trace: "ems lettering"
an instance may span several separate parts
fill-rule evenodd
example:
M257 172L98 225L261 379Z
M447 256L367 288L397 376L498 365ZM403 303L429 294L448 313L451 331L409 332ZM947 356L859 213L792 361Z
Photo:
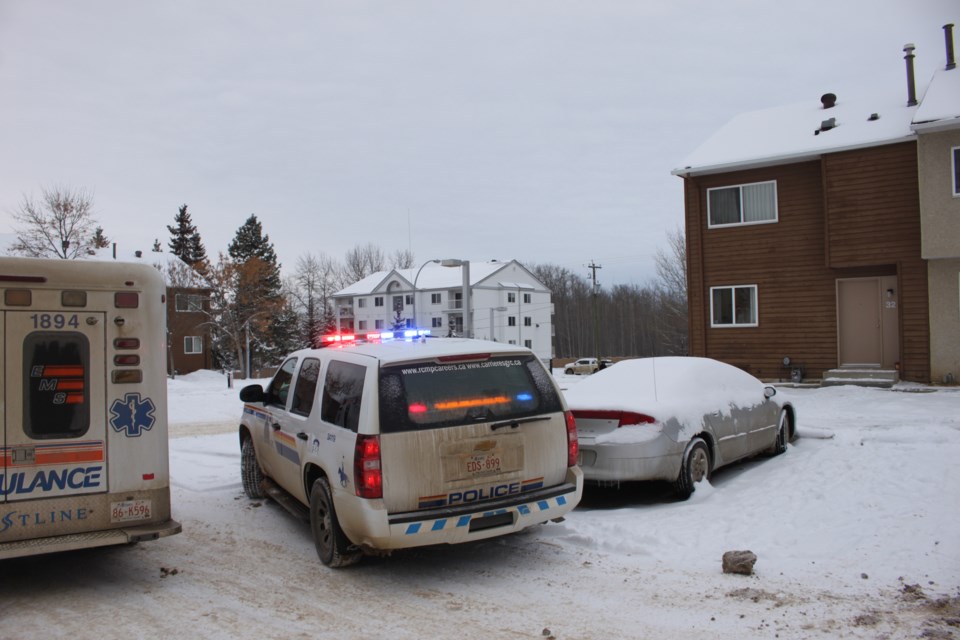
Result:
M101 487L102 465L86 467L79 467L57 470L41 470L30 476L31 472L22 471L13 473L8 475L0 474L0 495L20 495L57 490L63 491L70 489L95 489Z

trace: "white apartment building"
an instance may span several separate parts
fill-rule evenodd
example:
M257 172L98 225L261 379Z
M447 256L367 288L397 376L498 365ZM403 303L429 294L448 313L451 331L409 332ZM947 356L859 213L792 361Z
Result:
M399 327L429 329L434 336L460 335L526 346L544 361L552 357L552 313L551 292L528 270L516 260L471 262L457 260L428 261L415 269L397 269L374 273L333 295L338 328L360 335Z

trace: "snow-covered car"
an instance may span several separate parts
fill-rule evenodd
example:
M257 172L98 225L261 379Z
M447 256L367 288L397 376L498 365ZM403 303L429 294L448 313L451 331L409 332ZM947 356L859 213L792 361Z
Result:
M740 369L712 359L689 357L657 357L621 361L616 366L599 372L565 391L567 402L575 417L580 444L579 462L586 480L601 483L658 480L673 482L678 495L685 498L694 491L695 483L706 478L717 468L759 453L781 454L796 434L796 412L790 401L777 399L777 390Z
M269 496L295 514L309 520L318 554L324 564L336 567L353 563L365 553L382 553L395 549L474 540L506 534L562 517L579 503L584 479L576 463L578 442L574 422L552 377L529 349L486 341L382 334L376 341L358 344L337 335L331 347L295 351L284 361L267 387L248 385L239 394L245 404L239 429L243 488L250 498Z

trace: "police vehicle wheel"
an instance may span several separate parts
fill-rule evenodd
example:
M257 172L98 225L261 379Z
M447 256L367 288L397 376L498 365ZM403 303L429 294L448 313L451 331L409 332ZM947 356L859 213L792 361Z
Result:
M357 550L350 550L350 543L340 528L334 507L330 487L326 478L322 477L314 481L310 495L310 520L312 533L318 555L322 563L333 568L337 568L347 566L356 562L361 558L361 552Z
M263 475L256 457L255 449L251 437L244 440L241 451L241 467L242 483L245 494L252 499L260 499L265 497L262 486L263 479Z

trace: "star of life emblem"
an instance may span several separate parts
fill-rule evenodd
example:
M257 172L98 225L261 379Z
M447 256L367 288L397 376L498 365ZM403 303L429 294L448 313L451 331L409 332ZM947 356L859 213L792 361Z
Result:
M154 413L156 408L154 402L149 398L141 398L140 393L127 393L122 400L118 399L113 402L110 409L111 416L110 425L116 432L124 432L127 437L139 437L143 431L150 430L156 421Z

